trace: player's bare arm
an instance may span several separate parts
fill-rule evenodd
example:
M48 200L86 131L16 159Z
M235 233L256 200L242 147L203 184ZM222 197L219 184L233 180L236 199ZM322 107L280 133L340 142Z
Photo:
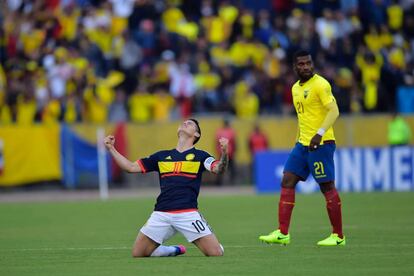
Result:
M320 144L322 139L322 137L326 130L327 130L331 127L332 127L336 120L339 116L339 110L336 101L332 101L332 102L326 105L326 107L328 110L328 112L321 126L318 131L313 137L310 142L309 149L311 151L316 150Z
M221 152L221 156L219 161L217 165L213 167L212 172L217 174L222 173L225 171L228 165L228 159L229 161L228 154L228 139L224 138L220 138L219 141Z
M104 144L107 149L110 153L120 168L129 173L138 173L142 172L140 167L136 162L132 162L126 158L117 151L114 146L115 142L115 137L112 135L108 135L108 136L104 138Z

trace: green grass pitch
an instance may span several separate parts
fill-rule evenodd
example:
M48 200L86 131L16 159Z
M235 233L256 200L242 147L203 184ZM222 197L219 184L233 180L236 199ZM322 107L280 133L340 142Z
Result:
M414 193L372 193L368 194L342 194L344 226L348 246L336 248L318 248L315 243L329 234L330 228L322 194L298 195L291 225L292 244L285 246L261 244L257 236L270 232L276 226L278 195L254 196L200 196L200 210L207 219L225 248L225 257L205 258L194 245L189 244L179 235L170 242L186 244L188 251L186 255L173 258L156 258L134 259L130 257L130 249L138 230L150 215L155 200L147 198L110 200L106 202L90 201L35 203L0 203L0 275L377 275L414 275Z

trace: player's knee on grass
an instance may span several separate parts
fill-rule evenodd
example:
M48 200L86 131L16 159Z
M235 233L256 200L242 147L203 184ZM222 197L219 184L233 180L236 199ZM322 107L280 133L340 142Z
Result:
M132 249L131 255L135 258L143 257L147 257L151 256L152 253L159 245L141 233L139 233L135 242Z
M131 253L132 257L135 258L144 257L148 257L146 256L145 256L144 252L143 252L133 249Z
M204 253L206 256L211 257L223 256L224 254L224 249L222 245L220 244L217 245L219 246L215 246L207 249Z
M145 250L140 249L136 248L133 248L131 254L132 252L132 257L135 258L146 257L150 257L152 253L153 252L149 252L152 251L147 249Z
M222 256L224 252L224 249L217 239L214 234L210 234L210 235L205 236L194 241L193 242L200 250L205 256Z

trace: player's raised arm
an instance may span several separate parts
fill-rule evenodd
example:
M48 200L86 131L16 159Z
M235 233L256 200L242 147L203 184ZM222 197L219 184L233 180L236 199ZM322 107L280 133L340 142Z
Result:
M112 135L108 135L108 136L104 138L104 144L107 149L111 154L115 161L118 165L120 168L129 173L138 173L142 172L141 168L136 162L132 162L126 158L117 151L114 146L115 141L115 137Z
M229 161L228 154L228 144L229 140L225 138L220 138L219 141L221 151L221 155L220 159L215 166L212 167L212 172L217 174L222 173L225 171L228 165L228 159Z

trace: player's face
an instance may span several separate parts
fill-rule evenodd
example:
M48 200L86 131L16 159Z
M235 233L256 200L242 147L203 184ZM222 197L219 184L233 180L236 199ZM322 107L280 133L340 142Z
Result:
M196 132L197 132L197 128L196 124L192 121L191 120L187 120L183 122L182 122L179 127L178 130L178 134L181 132L183 132L187 134L188 136L193 137L194 137Z
M310 55L306 56L297 57L295 62L294 65L294 69L298 76L301 80L306 80L312 77L314 73L313 61Z

